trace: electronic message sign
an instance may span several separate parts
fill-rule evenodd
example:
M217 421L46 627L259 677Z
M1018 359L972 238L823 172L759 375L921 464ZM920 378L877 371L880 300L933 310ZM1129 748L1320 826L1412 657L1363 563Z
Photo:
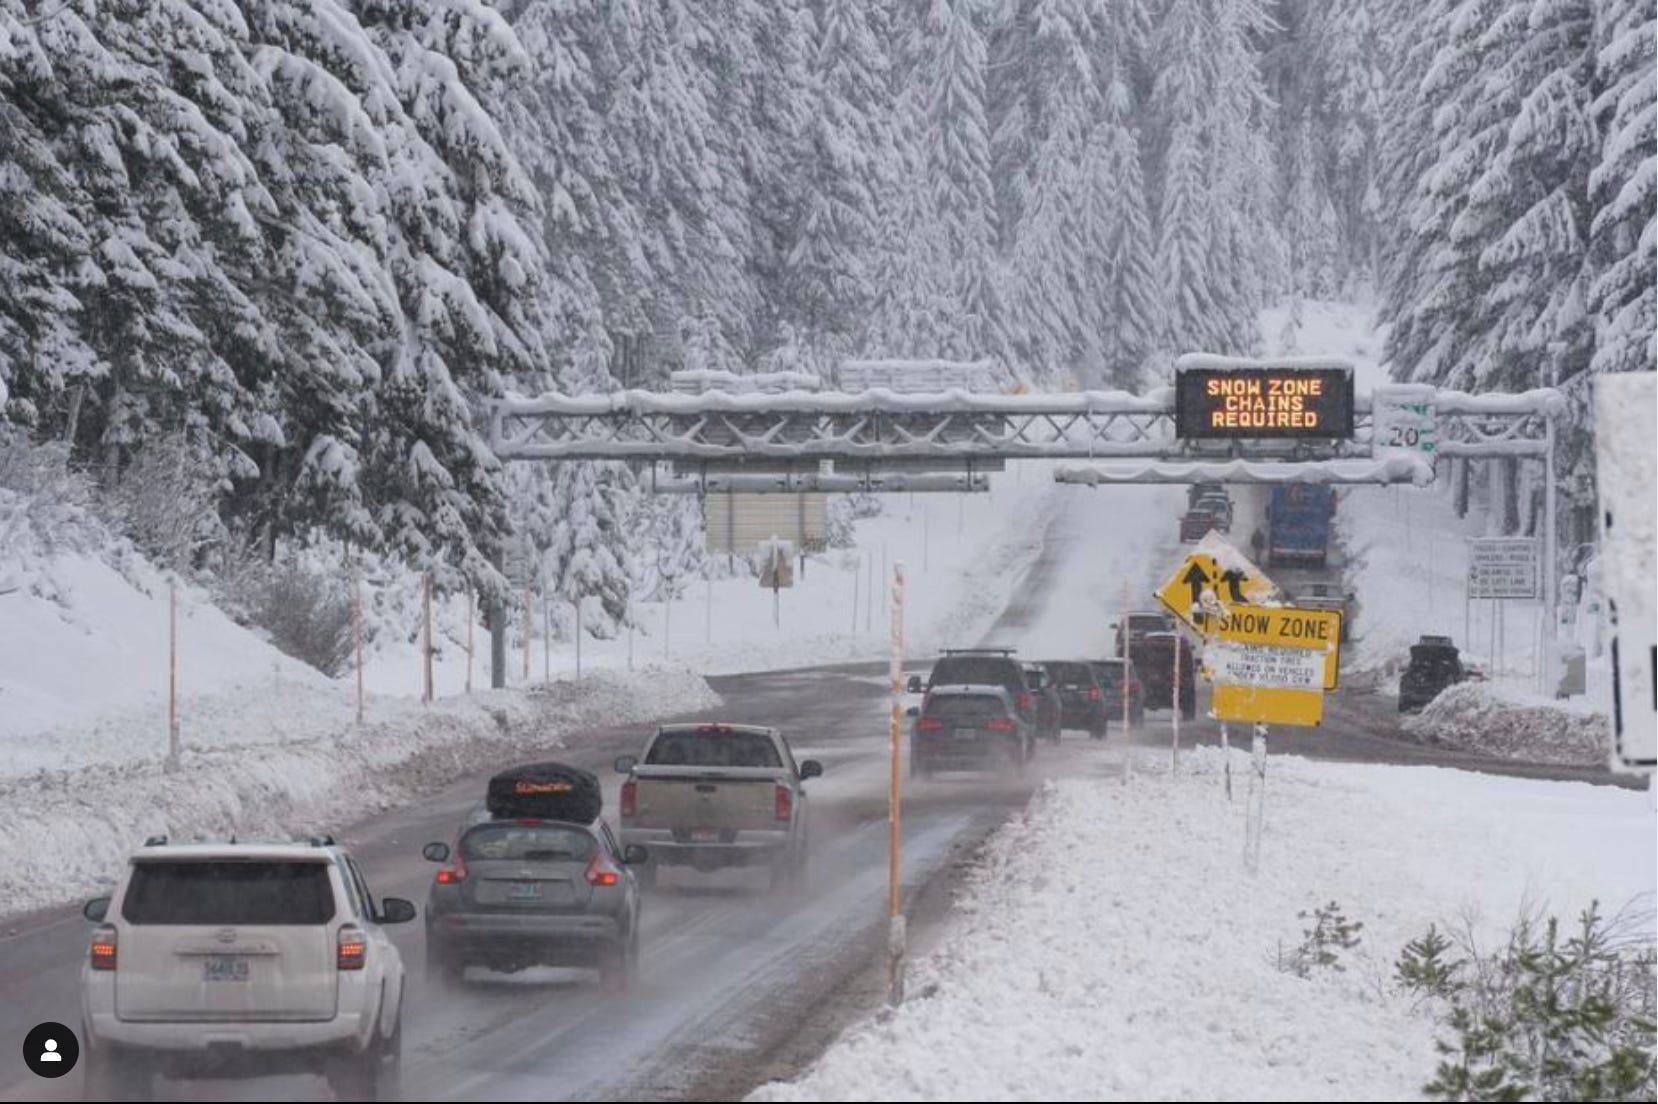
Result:
M1176 431L1179 438L1350 438L1353 434L1354 407L1351 369L1343 367L1272 366L1268 365L1181 368L1176 375Z

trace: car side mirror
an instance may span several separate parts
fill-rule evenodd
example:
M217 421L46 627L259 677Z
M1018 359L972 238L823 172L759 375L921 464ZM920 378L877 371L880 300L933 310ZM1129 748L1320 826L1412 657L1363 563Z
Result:
M404 923L414 919L416 915L416 907L411 901L396 897L386 897L381 900L377 921L382 924L395 924Z
M813 759L809 759L801 762L799 766L799 777L803 780L819 777L823 774L823 768L821 762Z
M907 708L905 715L909 718L917 718L920 716L921 712L920 708L916 706L911 706Z
M438 863L446 862L450 856L450 847L446 844L439 841L426 844L422 852L424 858L428 861Z
M111 901L111 896L101 896L88 901L83 905L82 914L88 920L99 924L105 920Z
M637 755L625 754L616 757L613 764L615 771L621 774L630 774L638 764Z
M623 861L625 865L641 865L647 863L649 858L647 849L643 845L629 844L623 848Z
M909 677L906 687L908 693L923 693L923 685L919 676L913 675Z

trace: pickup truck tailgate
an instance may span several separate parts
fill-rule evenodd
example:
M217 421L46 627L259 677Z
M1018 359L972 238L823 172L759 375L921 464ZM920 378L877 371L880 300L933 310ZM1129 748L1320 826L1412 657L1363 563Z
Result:
M638 766L634 772L637 783L636 813L628 825L641 828L670 828L679 833L777 828L777 787L787 785L784 772L777 768L723 768L715 769L660 766Z

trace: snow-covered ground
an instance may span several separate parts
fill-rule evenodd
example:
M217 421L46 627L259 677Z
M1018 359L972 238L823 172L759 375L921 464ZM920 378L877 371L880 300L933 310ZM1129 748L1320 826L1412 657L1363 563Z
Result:
M994 837L937 949L911 965L907 1003L847 1032L800 1081L761 1087L753 1100L1248 1100L1417 1099L1436 1062L1434 1022L1389 982L1402 946L1435 922L1443 929L1469 924L1486 943L1497 940L1523 910L1542 908L1566 918L1597 898L1605 912L1652 909L1658 851L1651 794L1584 785L1510 779L1432 768L1323 764L1280 756L1269 760L1258 874L1244 869L1248 756L1234 750L1235 801L1223 796L1219 749L1189 751L1172 777L1165 757L1142 750L1131 781L1122 780L1120 763L1102 763L1096 775L1052 783L1027 813ZM1357 948L1339 953L1344 969L1298 978L1276 965L1313 923L1298 916L1334 901L1343 915L1364 925Z

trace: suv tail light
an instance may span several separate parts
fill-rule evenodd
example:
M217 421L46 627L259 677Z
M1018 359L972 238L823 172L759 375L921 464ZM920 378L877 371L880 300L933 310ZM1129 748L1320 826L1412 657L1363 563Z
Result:
M1022 710L1027 710L1033 707L1034 701L1033 696L1027 692L1022 692L1017 696L1016 703L1017 707Z
M916 728L921 731L939 731L943 729L944 725L942 721L935 717L922 717L917 722Z
M438 869L436 876L436 883L442 885L453 885L465 881L467 877L467 867L461 855L457 852L454 857L453 865Z
M337 948L337 968L342 971L363 969L366 958L366 937L360 928L347 924L339 928Z
M114 971L117 967L117 932L113 926L103 925L96 930L90 945L89 956L91 970Z
M793 792L788 786L778 783L775 787L774 798L775 818L780 821L786 821L791 818L793 806Z
M1093 686L1088 688L1088 700L1093 701L1100 701L1103 697L1103 692L1099 686Z
M635 816L637 811L637 781L632 778L623 783L620 792L620 815L625 818Z
M619 883L621 872L601 850L589 862L584 871L584 878L591 885L597 887L615 886Z
M985 726L988 730L1001 732L1012 731L1014 727L1013 722L1007 718L991 718Z

